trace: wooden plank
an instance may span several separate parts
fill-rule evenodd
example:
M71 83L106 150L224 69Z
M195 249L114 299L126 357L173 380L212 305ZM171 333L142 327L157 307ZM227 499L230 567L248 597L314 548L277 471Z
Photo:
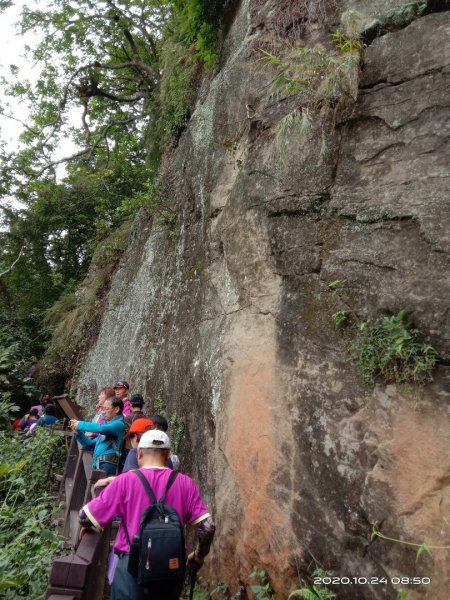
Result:
M70 400L66 394L62 396L57 396L52 398L52 400L59 409L67 420L74 419L79 420L83 420L83 415L82 408L74 402Z
M70 521L69 516L73 510L78 511L82 508L84 499L87 482L84 463L86 459L82 457L84 453L90 455L90 459L92 462L92 456L88 453L79 449L79 452L72 483L69 491L71 496L66 497L65 516L65 525L63 533L66 537L71 537L75 542L77 533L70 531Z
M68 587L72 589L82 589L85 587L88 580L89 571L91 564L91 560L73 553L72 555L58 558L53 563L50 575L49 582L52 586L63 588Z
M105 582L107 563L107 558L109 551L109 540L110 526L108 525L103 532L91 531L87 532L83 537L77 550L77 554L81 556L91 556L92 574L87 583L85 590L84 600L102 600Z
M75 472L79 454L79 447L77 441L72 436L70 445L68 451L63 474L63 477L61 481L59 492L59 499L61 500L63 497L63 492L66 491L65 499L67 503L70 498L67 488L65 484L67 478L73 479Z
M69 520L69 525L70 541L73 548L77 546L79 539L80 526L79 521L79 509L70 511Z

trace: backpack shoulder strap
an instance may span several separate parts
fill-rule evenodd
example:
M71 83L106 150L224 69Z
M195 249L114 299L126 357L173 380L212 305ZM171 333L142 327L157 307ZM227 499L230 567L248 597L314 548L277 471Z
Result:
M142 472L138 469L137 469L132 471L132 472L136 474L140 480L148 495L153 504L157 504L157 500L155 495L150 485L145 477Z
M145 489L153 505L157 504L157 500L151 487L144 475L137 469L133 469L132 472L135 473ZM122 524L124 528L125 537L131 551L131 542L126 525L124 520L122 520Z
M167 484L166 489L163 495L159 501L162 504L164 504L166 496L167 493L170 488L178 475L178 471L172 471L169 477Z
M145 489L153 504L157 504L158 502L154 493L148 481L141 471L138 469L132 471L137 475ZM170 488L178 475L178 471L172 471L168 479L165 491L163 495L159 501L159 503L164 504L167 493Z

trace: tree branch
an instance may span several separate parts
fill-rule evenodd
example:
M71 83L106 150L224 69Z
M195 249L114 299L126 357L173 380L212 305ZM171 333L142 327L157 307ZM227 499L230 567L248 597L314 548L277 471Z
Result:
M124 126L138 120L144 116L144 114L138 114L127 119L112 121L103 128L96 141L86 146L80 151L69 156L63 157L60 159L52 161L43 166L37 173L33 174L33 178L39 178L43 173L52 168L61 164L63 164L84 156L89 160L92 156L95 150L100 147L101 141L107 141L107 135L110 129L116 126ZM109 154L109 147L106 148Z
M0 116L4 116L4 117L17 122L21 124L24 128L33 133L37 135L39 132L32 128L28 125L22 120L14 116L3 111L3 109L0 109Z
M23 253L24 249L24 246L22 246L20 250L19 254L17 257L9 267L4 271L0 273L0 278L1 278L11 273L14 267L21 257Z

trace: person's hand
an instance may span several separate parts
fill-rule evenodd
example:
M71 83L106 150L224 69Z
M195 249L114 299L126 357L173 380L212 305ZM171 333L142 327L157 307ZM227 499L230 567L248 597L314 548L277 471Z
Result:
M91 526L87 527L81 526L79 534L79 542L85 535L89 535L91 531L92 532L96 530Z
M111 482L114 477L109 477L98 480L93 484L94 489L98 489L104 487L105 487Z
M79 422L78 420L73 419L69 421L69 425L73 432L76 432Z
M194 552L190 553L187 558L187 567L191 566L196 568L198 569L202 566L204 562L204 558L194 551Z

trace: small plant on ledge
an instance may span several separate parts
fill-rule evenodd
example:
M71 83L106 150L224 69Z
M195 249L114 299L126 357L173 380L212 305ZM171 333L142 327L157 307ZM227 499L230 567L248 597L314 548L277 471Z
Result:
M295 135L302 136L309 130L316 119L322 126L322 145L320 151L321 157L327 153L326 134L334 129L338 114L353 106L358 96L359 75L366 44L360 39L361 23L356 28L354 23L362 18L354 11L349 11L342 17L345 33L338 29L330 36L335 48L328 48L321 44L311 47L296 47L277 56L261 48L262 56L260 60L265 66L271 77L268 86L271 99L281 100L299 94L299 100L295 107L278 122L276 140L283 158L287 140Z
M369 321L358 323L359 338L352 348L356 362L362 372L365 383L371 388L376 378L380 376L388 383L421 385L432 380L432 374L436 361L436 352L432 346L424 342L418 330L414 328L406 319L405 310L400 310L398 314L384 317L381 324L374 324Z
M250 577L256 580L256 584L251 585L251 589L255 596L259 600L276 600L276 597L273 591L269 581L267 572L263 570L259 570L255 566L251 572Z

